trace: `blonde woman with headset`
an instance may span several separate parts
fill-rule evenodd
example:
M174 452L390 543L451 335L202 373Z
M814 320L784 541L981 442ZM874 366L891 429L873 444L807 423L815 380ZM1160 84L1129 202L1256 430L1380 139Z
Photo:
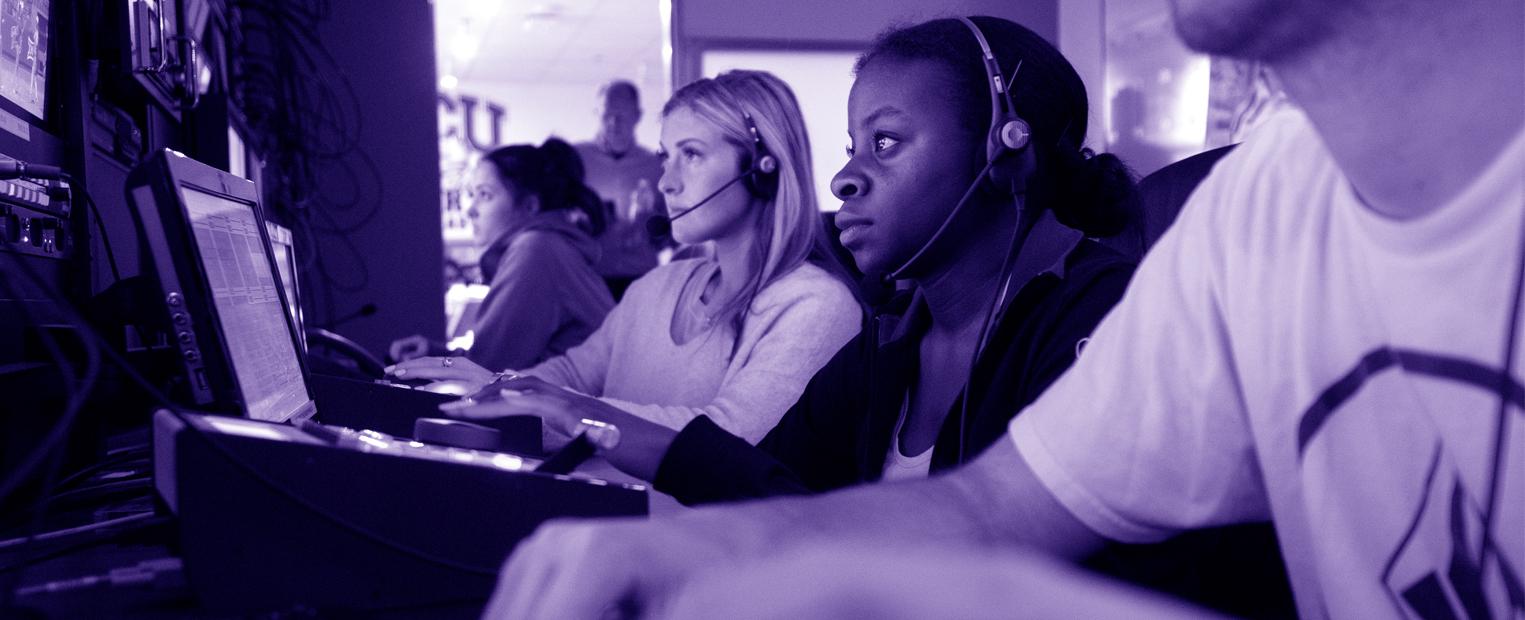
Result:
M658 186L665 198L674 239L683 245L707 245L706 256L673 261L636 281L598 330L581 345L531 368L499 374L460 358L419 358L387 368L393 378L459 380L474 388L505 377L503 399L460 405L450 410L453 415L477 419L519 414L541 414L548 428L569 436L578 432L578 418L609 419L611 410L677 429L701 415L749 442L759 441L797 399L809 380L860 328L863 316L844 269L833 259L814 195L808 140L796 99L786 83L766 72L734 71L686 85L663 107L661 140L665 169Z

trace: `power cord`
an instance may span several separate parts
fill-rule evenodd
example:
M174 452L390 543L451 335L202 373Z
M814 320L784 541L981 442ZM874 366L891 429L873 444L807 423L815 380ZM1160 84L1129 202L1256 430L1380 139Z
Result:
M19 598L48 594L66 593L103 587L138 587L142 586L175 587L184 584L183 562L178 558L169 557L143 561L130 566L115 568L105 573L52 581L45 583L17 589L14 594Z
M112 519L82 526L47 532L12 539L0 540L0 552L36 543L53 542L72 539L85 535L99 534L104 530L108 530L125 525L137 524L148 521L155 516L150 512Z

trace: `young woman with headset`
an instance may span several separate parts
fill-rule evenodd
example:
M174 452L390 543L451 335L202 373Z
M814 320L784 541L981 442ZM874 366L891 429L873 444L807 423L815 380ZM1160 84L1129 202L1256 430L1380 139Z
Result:
M676 429L701 416L748 442L760 440L799 396L810 377L862 327L862 312L841 265L833 259L814 198L808 140L794 95L783 81L764 72L735 71L688 85L676 93L663 109L664 174L658 184L671 214L671 235L682 245L708 244L709 256L673 261L636 280L598 329L580 345L530 368L496 373L461 358L431 357L412 360L387 368L392 377L464 381L471 390L496 380L517 393L465 410L477 418L537 412L544 402L584 414L563 425L564 417L547 417L547 429L571 435L582 418L646 422L656 429Z
M485 367L527 367L561 353L583 341L600 325L615 301L594 268L599 256L599 244L592 238L603 230L603 206L597 194L584 184L581 160L571 145L552 137L541 145L519 144L501 147L484 154L468 173L462 196L477 248L481 248L480 271L490 287L476 315L473 345L468 352L451 351L442 343L417 334L392 342L388 355L397 362L429 355L462 355Z
M1136 202L1132 180L1120 160L1081 149L1088 116L1084 85L1058 51L1034 33L1008 20L978 18L937 20L884 34L859 60L849 103L849 160L831 183L844 204L835 221L860 270L904 281L909 285L814 377L802 397L756 448L701 416L674 433L609 412L561 409L555 402L535 402L534 411L549 420L595 419L619 427L621 442L603 453L612 463L688 504L820 491L878 479L924 476L969 459L1003 433L1007 422L1073 362L1093 327L1122 295L1134 263L1088 238L1122 231ZM530 407L489 404L463 410L468 416Z

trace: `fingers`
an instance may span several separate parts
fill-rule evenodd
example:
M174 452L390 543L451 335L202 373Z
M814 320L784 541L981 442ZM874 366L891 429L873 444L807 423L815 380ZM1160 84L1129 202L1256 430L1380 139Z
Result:
M404 361L409 358L403 356L406 349L406 342L403 340L396 340L391 343L388 348L388 357L393 360L400 361Z
M385 368L387 375L401 379L455 380L485 384L494 374L464 357L421 357L402 362Z
M547 382L537 377L528 375L514 375L497 383L502 389L524 392L552 393L565 391L564 388Z
M578 429L582 415L567 402L554 396L503 390L503 398L484 402L456 401L442 404L438 407L449 416L465 419L490 419L514 415L533 415L541 418L546 426L562 434L569 435L575 434Z
M618 601L628 586L609 577L600 559L599 529L592 525L548 523L519 545L506 562L483 618L598 618L600 613Z
M465 419L488 419L514 415L541 415L546 405L536 402L529 402L522 394L508 390L503 390L503 398L483 401L459 400L441 404L438 408L450 416Z

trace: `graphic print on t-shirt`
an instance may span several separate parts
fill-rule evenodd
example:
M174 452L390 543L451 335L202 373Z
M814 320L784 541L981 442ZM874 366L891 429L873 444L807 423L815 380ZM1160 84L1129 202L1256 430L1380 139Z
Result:
M1525 541L1520 515L1525 499L1525 456L1518 438L1525 426L1525 387L1496 368L1470 360L1410 350L1379 348L1363 356L1354 368L1324 390L1298 421L1298 454L1304 477L1326 479L1337 470L1354 484L1344 488L1307 490L1311 519L1319 520L1321 501L1337 495L1399 512L1373 516L1372 522L1398 520L1394 529L1371 528L1390 539L1377 541L1387 559L1374 576L1386 590L1399 616L1426 620L1518 618L1525 614L1525 584L1520 570ZM1457 399L1412 398L1402 412L1379 404L1407 391L1456 394L1456 390L1471 394L1466 406L1452 409ZM1507 394L1508 408L1501 420L1498 408L1499 393ZM1372 451L1374 441L1391 444ZM1475 406L1491 399L1490 407Z

